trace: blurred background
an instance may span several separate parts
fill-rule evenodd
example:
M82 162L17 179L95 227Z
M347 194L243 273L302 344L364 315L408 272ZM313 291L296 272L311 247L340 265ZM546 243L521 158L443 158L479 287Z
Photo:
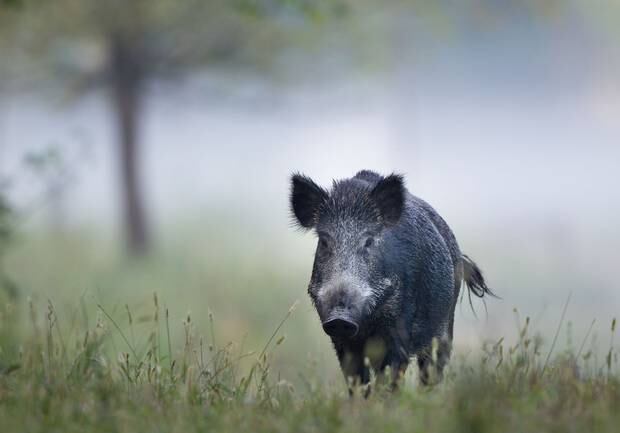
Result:
M170 312L172 332L182 336L182 323L189 311L198 334L208 334L209 312L213 312L217 338L259 350L296 299L301 302L284 327L285 342L277 348L276 368L293 379L310 364L337 377L336 359L306 294L316 242L313 236L292 228L288 207L289 175L299 170L326 186L363 168L405 174L410 191L432 204L452 227L463 250L480 264L490 285L502 299L477 304L477 318L464 301L457 309L456 351L473 357L483 341L515 338L527 315L547 343L552 339L570 295L561 344L579 346L594 319L593 335L605 335L620 306L618 263L620 200L620 4L613 0L468 0L464 1L274 0L111 0L1 0L0 5L0 272L5 318L12 310L19 319L10 321L13 334L21 332L29 296L42 312L51 299L68 333L96 314L99 303L124 325L126 304L137 316L151 313L153 292Z

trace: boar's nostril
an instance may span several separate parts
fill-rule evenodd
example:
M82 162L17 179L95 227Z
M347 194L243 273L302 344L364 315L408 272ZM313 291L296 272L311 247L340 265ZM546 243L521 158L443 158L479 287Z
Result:
M325 332L329 335L335 337L343 337L347 338L354 337L358 332L358 325L351 321L343 318L333 318L326 321L322 324Z

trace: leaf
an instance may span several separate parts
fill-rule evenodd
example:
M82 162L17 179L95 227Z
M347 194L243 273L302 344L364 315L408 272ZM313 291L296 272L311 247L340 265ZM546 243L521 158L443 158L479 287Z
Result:
M3 369L1 372L2 375L8 375L20 369L21 368L21 364L15 363L16 364L12 364Z
M23 5L22 0L0 0L0 5L5 5L9 7L19 7Z

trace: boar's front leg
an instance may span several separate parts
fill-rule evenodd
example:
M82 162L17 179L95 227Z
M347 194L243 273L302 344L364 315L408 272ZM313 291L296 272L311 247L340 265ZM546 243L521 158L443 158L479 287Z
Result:
M379 345L377 338L367 340L363 344L352 346L337 346L336 350L342 371L348 385L351 396L355 387L360 386L365 387L362 392L365 397L369 397L370 389L371 368L377 373L377 386L387 385L390 390L397 390L399 382L404 376L408 363L408 357L391 356L391 352L377 351L377 347L386 347L383 345ZM386 368L389 367L390 372L387 375Z
M368 384L370 380L370 374L369 369L365 365L363 351L352 348L347 348L343 347L337 349L337 353L341 369L349 387Z
M396 362L390 365L390 379L389 386L391 391L397 391L400 383L403 379L405 375L407 367L408 367L408 363Z

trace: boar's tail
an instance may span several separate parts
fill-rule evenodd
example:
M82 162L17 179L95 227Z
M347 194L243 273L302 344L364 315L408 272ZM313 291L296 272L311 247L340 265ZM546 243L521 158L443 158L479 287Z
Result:
M483 298L487 296L497 297L487 285L480 269L476 263L466 255L462 255L462 259L464 274L463 278L466 285L467 286L469 302L473 309L471 298L472 293L479 298ZM486 310L486 303L485 308Z

